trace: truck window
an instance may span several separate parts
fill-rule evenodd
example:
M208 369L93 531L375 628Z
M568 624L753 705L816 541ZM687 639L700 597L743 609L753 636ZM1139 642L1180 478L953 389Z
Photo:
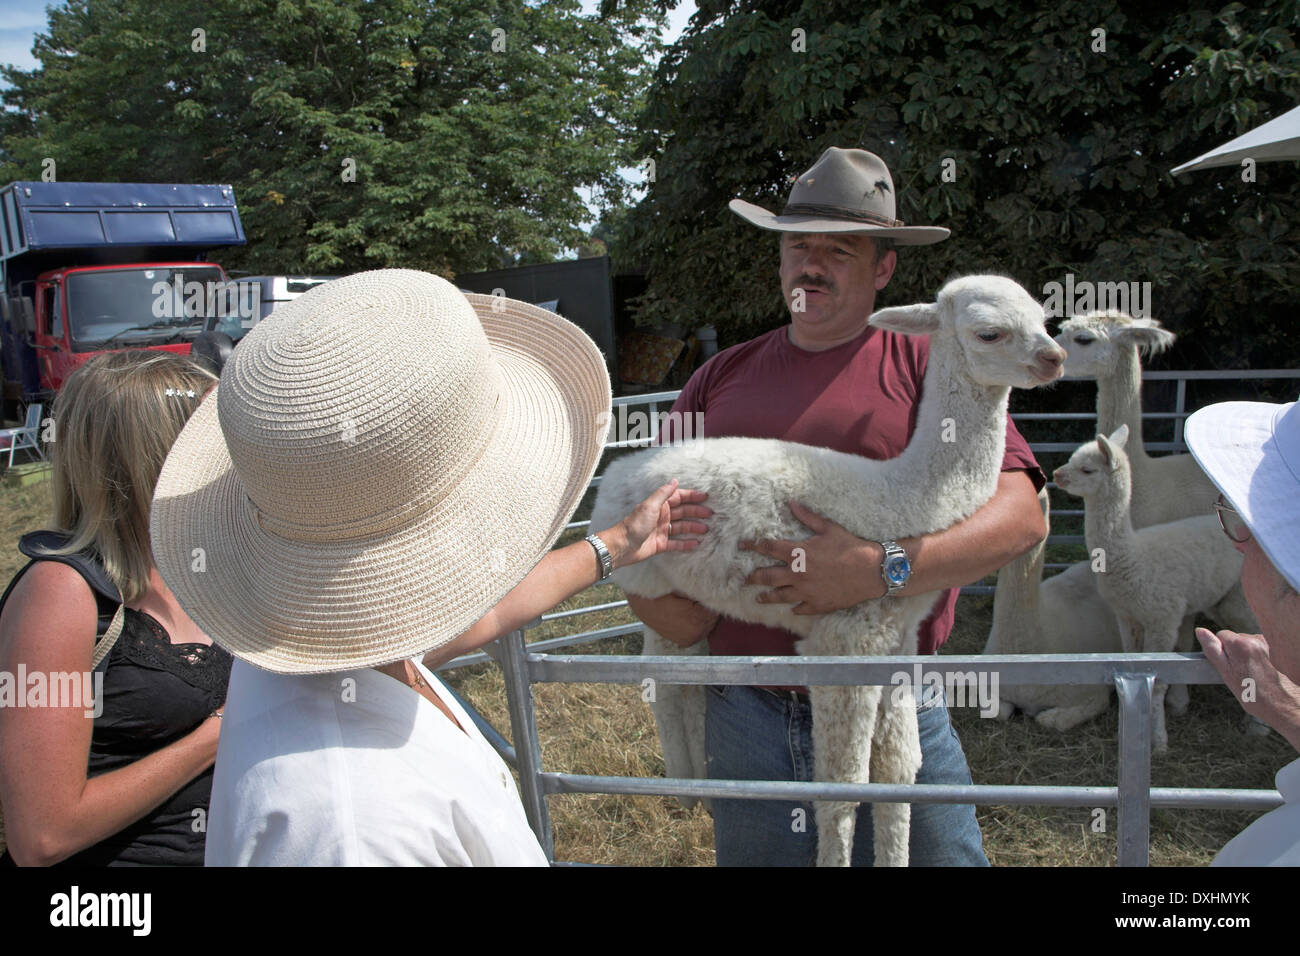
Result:
M43 310L48 320L51 337L61 341L64 333L62 311L58 285L50 285L43 290Z
M69 323L75 350L83 351L97 349L112 338L115 347L147 346L188 331L196 336L202 328L210 284L221 282L225 277L218 267L197 265L171 268L163 267L100 270L71 273L67 279Z

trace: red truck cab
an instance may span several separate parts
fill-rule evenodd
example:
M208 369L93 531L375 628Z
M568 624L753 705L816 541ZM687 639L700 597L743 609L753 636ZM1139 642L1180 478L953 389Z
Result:
M167 262L62 268L41 274L36 280L33 341L42 382L57 392L73 369L101 352L130 348L147 348L187 354L214 307L214 297L230 284L221 266L211 263Z

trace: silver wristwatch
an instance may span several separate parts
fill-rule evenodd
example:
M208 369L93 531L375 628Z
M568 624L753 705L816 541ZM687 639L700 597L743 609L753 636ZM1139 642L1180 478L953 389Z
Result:
M600 567L600 581L609 578L613 570L613 563L611 555L608 549L598 536L594 534L588 534L585 539L595 550Z
M911 565L905 550L893 540L879 542L884 550L884 556L881 567L882 577L887 585L886 596L891 595L902 589L905 585L911 573Z

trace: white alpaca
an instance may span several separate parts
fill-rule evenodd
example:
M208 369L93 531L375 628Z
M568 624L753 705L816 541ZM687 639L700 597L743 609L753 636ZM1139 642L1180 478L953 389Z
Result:
M1125 653L1174 651L1183 619L1219 603L1240 579L1243 558L1223 533L1215 515L1203 515L1135 530L1129 516L1130 474L1125 448L1129 428L1123 424L1107 439L1104 435L1074 451L1068 463L1055 471L1057 486L1085 501L1085 536L1089 552L1104 558L1104 571L1097 575L1097 589L1114 611ZM1157 681L1153 695L1154 747L1158 752L1168 749L1164 705L1166 685Z
M870 601L844 611L818 616L793 615L789 605L761 604L754 598L765 588L744 585L745 577L771 561L755 552L738 550L739 541L758 538L803 539L809 531L790 514L785 502L795 499L866 540L904 538L944 529L973 513L994 494L1003 456L1009 387L1030 388L1059 378L1065 353L1045 333L1043 309L1019 285L1002 276L971 276L949 282L934 303L884 309L869 317L872 326L905 334L930 336L930 353L912 441L898 458L882 461L789 442L744 438L704 439L649 450L617 460L605 473L592 517L595 527L610 523L669 479L709 493L710 529L697 550L664 555L616 572L618 583L629 593L653 598L677 591L735 619L784 628L800 635L799 654L870 656L917 653L917 628L935 602L935 593ZM881 687L813 687L811 691L816 779L820 781L913 783L921 758L911 688L884 694ZM817 802L818 865L849 865L856 803ZM910 813L908 804L888 803L873 805L876 865L907 865ZM673 760L693 762L688 745ZM661 702L669 689L660 685L655 694Z
M1044 553L1047 539L1001 569L998 575L991 632L983 653L992 655L1039 654L1119 653L1123 648L1114 614L1098 592L1090 562L1076 563L1062 573L1043 580ZM1042 725L1063 732L1107 712L1112 688L1102 685L1002 685L999 690L1000 719L1008 719L1017 707ZM1046 489L1039 492L1039 502L1046 520L1050 511Z

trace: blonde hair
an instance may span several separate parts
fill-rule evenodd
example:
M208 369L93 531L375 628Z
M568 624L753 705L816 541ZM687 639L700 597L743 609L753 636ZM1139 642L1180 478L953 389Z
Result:
M71 535L67 544L48 553L69 554L89 549L95 552L127 604L137 600L147 591L154 562L150 543L149 520L154 489L165 458L184 425L217 378L182 355L160 351L132 350L100 354L73 371L55 400L52 466L53 526Z

